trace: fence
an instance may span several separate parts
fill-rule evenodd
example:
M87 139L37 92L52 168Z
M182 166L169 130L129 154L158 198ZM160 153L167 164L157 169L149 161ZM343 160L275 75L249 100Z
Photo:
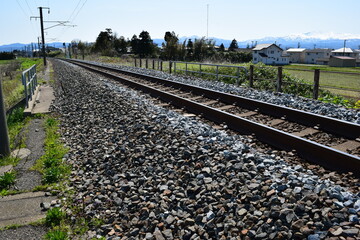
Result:
M29 100L32 100L32 95L33 95L37 85L37 80L36 65L33 65L33 66L26 70L22 72L22 82L24 86L24 92L25 96L26 106L28 109L28 104Z
M318 82L319 86L318 85L319 90L326 90L338 95L348 98L351 98L356 100L360 100L360 72L341 72L331 71L319 70ZM291 75L294 77L304 80L305 83L312 84L315 77L315 70L296 69L290 68L285 68L286 73Z
M238 84L245 79L248 74L248 70L242 66L225 65L202 63L187 62L175 61L164 61L157 59L136 59L135 57L134 61L135 67L140 67L151 68L155 70L163 71L167 71L171 74L172 73L183 73L186 75L206 75L211 77L217 81L224 80L228 82L233 82L232 79Z
M142 67L172 73L176 73L199 76L206 76L211 79L214 80L240 84L262 90L266 90L289 93L295 94L316 99L326 90L338 95L359 100L360 98L360 72L343 72L327 71L316 69L302 69L287 67L283 67L261 66L251 65L247 68L243 66L221 65L216 64L198 63L174 61L164 61L157 59L145 59L135 58L134 63L135 67Z

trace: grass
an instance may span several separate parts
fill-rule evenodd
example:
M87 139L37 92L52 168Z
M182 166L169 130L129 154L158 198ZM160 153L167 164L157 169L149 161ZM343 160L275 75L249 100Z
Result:
M55 118L48 117L45 121L45 126L46 136L44 144L45 154L37 160L36 164L32 168L33 170L37 170L43 174L43 184L51 184L56 183L60 181L69 174L70 168L62 160L65 153L66 155L67 149L63 145L60 140L60 135L58 132L58 127L59 123Z
M326 71L345 72L351 72L360 73L360 67L332 67L325 65L321 65L303 64L293 64L289 65L283 66L283 68L297 69L302 70L311 70L320 69L320 71Z
M2 66L0 69L0 75L2 77L5 65L7 66L11 66L11 73L7 76L3 77L2 81L3 85L3 90L5 101L5 107L8 108L15 104L24 97L24 88L21 81L21 72L31 67L32 65L37 64L37 72L41 72L44 68L41 59L35 58L20 58L15 60L0 60L0 66ZM37 79L40 80L42 79Z
M1 176L0 177L0 191L5 189L5 190L9 188L9 187L15 183L16 174L13 170L12 172L7 172L3 174L5 175Z

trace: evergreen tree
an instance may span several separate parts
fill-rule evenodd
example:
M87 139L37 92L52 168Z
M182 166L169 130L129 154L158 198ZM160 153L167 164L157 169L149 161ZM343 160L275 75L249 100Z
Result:
M96 40L95 44L94 45L94 49L92 49L96 52L103 52L105 51L113 48L113 41L112 30L109 28L107 28L106 31L101 31Z
M141 57L150 56L154 53L155 49L153 42L148 32L146 31L142 31L139 36L138 47L138 53Z
M219 50L220 52L224 52L225 50L224 44L222 42L220 46L219 45Z
M138 54L138 49L139 51L138 45L139 47L139 41L138 37L134 34L130 42L130 44L132 51L134 54Z
M187 53L186 56L187 54L187 59L190 60L192 60L193 56L193 50L194 46L192 41L190 38L187 43L186 48Z
M123 36L118 37L120 38L114 38L114 48L116 52L120 54L124 54L127 53L128 41L127 42Z
M178 54L181 47L179 46L178 42L178 38L175 32L166 32L164 38L164 39L166 43L164 44L163 45L163 50L165 58L171 60L175 60L178 58Z
M237 39L233 39L230 45L228 50L231 51L236 51L234 50L238 49L238 44L236 40Z

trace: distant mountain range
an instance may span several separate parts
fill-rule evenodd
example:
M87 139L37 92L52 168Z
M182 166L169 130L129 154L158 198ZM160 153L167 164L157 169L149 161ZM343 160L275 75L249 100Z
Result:
M360 49L360 34L356 35L352 34L340 34L330 33L312 32L307 33L298 34L281 37L267 37L259 39L254 39L243 41L238 41L238 47L243 48L254 46L255 44L268 43L275 43L279 45L283 49L300 47L309 49L316 48L325 48L336 49L340 48L344 46L344 41L346 41L346 47L354 49ZM15 44L4 45L0 46L0 52L5 51L22 50L26 46L30 46L31 44L13 43ZM225 48L229 46L232 40L223 39L219 38L211 37L210 39L214 40L216 45L224 44ZM178 41L183 42L189 39L196 40L202 38L198 36L191 36L189 37L180 37ZM54 47L59 48L63 46L63 42L55 42L47 44ZM164 42L164 39L153 39L153 42L159 46ZM37 43L33 43L34 47L37 48Z
M14 43L12 44L4 45L0 46L0 52L7 52L15 50L25 50L25 47L27 47L31 49L31 44L33 44L34 49L37 49L38 47L38 43L30 43L26 44L20 43ZM54 42L52 43L46 44L46 45L58 48L63 47L63 43L61 42Z
M336 49L340 48L344 46L344 40L346 40L346 47L354 49L360 49L360 34L356 35L352 34L338 34L330 33L310 32L308 33L291 35L282 37L267 37L259 39L252 39L244 41L238 41L238 47L243 48L254 46L257 42L257 44L266 43L274 43L279 44L281 48L285 49L290 48L296 48L299 46L302 48L306 48L310 49L314 48L325 48ZM223 39L214 37L210 37L210 39L214 40L216 45L224 44L225 47L229 47L232 40ZM182 42L187 39L193 39L191 40L202 38L198 36L192 36L190 37L183 37L179 38L179 41ZM162 39L154 39L154 43L160 45L165 41Z

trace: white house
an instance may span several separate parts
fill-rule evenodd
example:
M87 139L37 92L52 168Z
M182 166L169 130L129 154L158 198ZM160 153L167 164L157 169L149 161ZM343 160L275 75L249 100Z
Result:
M285 51L288 56L289 54L289 63L304 63L305 61L305 48L290 48Z
M305 50L305 63L310 64L316 64L318 59L320 59L329 58L331 54L332 49L321 49L317 48L319 49L313 49Z
M289 56L284 54L283 53L283 49L282 49L278 46L275 44L259 44L254 48L252 49L253 55L253 63L263 62L264 64L271 65L285 65L289 64Z
M358 58L358 52L355 50L350 49L352 48L339 48L341 49L337 49L331 52L332 54L332 56L345 56L355 58L355 59Z

